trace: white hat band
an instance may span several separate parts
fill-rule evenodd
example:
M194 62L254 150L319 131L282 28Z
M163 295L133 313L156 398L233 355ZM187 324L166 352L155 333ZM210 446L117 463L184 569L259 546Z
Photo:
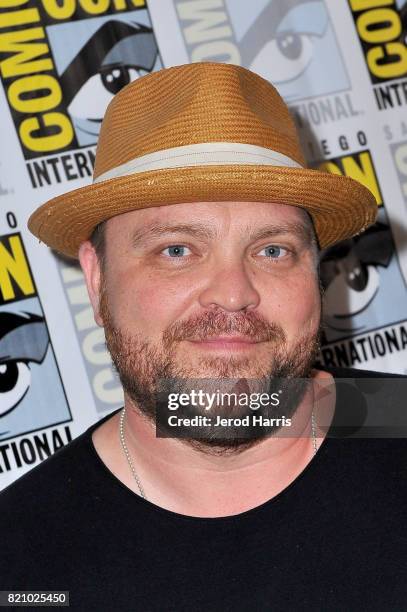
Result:
M241 143L215 142L201 143L171 148L148 154L135 158L108 171L98 176L92 183L97 183L106 180L142 172L173 168L197 166L218 165L245 165L249 164L299 168L303 167L288 156L276 151L260 146Z

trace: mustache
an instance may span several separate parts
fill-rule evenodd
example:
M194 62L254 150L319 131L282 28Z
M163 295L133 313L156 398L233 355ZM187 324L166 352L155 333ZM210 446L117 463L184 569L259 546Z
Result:
M277 341L282 344L287 344L287 337L283 327L276 323L267 321L261 314L251 311L244 313L237 313L229 314L220 307L191 317L185 320L175 320L163 333L162 340L163 348L167 350L176 342L187 340L201 340L222 335L235 334L249 337L256 342ZM109 307L107 292L104 282L102 282L100 301L100 313L106 329L106 325L110 328L114 327Z
M286 341L286 335L282 327L275 323L266 321L259 313L249 312L244 314L238 313L230 315L221 310L205 312L203 315L197 315L185 321L176 321L163 333L163 340L164 344L170 344L176 341L189 340L201 340L221 335L234 334L244 335L250 337L253 341L262 342L273 340Z

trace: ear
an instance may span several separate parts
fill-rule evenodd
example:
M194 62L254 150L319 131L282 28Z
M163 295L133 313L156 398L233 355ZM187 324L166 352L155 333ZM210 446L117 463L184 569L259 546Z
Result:
M100 303L101 275L100 263L95 250L90 241L85 241L80 245L78 254L81 267L84 274L88 293L91 303L93 309L95 322L100 326L103 327L103 321L100 316L99 301Z

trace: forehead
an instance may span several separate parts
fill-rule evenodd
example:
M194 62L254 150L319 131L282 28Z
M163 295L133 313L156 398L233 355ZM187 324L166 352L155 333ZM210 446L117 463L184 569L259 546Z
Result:
M259 229L264 225L290 228L300 226L310 229L312 225L311 218L305 210L299 207L278 203L252 202L194 202L168 205L137 210L113 217L106 222L108 235L113 236L116 232L127 233L140 229L148 232L149 228L154 228L160 225L169 227L173 224L181 225L196 224L207 225L218 233L223 232L242 232L251 228Z

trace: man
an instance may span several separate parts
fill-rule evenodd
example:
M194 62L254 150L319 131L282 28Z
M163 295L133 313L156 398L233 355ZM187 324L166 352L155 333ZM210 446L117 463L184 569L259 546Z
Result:
M348 404L360 415L361 392L351 395L333 379L347 373L314 369L321 319L318 250L361 232L376 219L376 204L369 190L351 179L306 169L287 107L269 82L243 68L225 64L207 63L175 67L146 76L122 89L107 108L98 145L94 184L51 200L31 215L29 229L50 247L80 259L97 323L104 327L107 344L124 387L125 407L97 423L66 447L8 488L1 496L2 535L1 589L69 590L71 607L80 610L355 610L407 610L405 571L407 535L404 518L407 449L404 440L335 438L330 436ZM193 391L227 390L230 382L235 390L273 391L274 404L258 411L269 424L245 428L240 423L254 414L250 406L193 403ZM190 398L183 413L185 438L172 431L168 412L182 414L160 398L181 400L180 390Z

